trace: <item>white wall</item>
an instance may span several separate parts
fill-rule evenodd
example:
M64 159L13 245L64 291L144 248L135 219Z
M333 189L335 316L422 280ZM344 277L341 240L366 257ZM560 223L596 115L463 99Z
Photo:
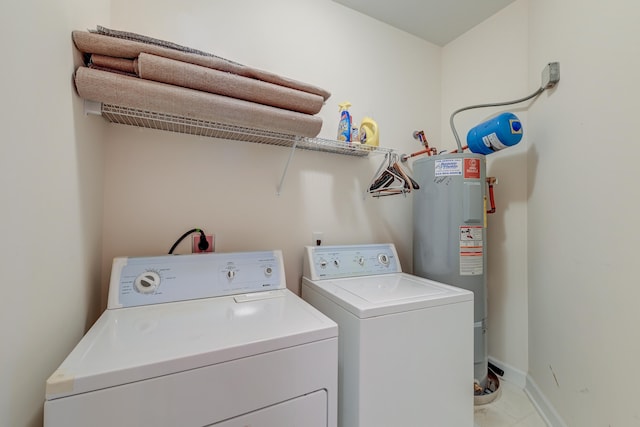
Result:
M105 303L106 280L113 255L162 254L184 230L196 225L216 233L218 251L243 250L280 247L285 250L288 286L297 291L300 275L302 246L310 243L312 231L324 231L326 244L395 240L406 269L411 270L411 198L364 199L362 195L382 157L361 159L311 152L296 151L281 197L274 195L289 151L278 147L214 140L105 124L101 118L84 116L81 101L74 93L71 76L80 59L72 47L71 31L104 25L159 37L211 51L229 58L327 88L334 93L321 113L325 121L321 137L335 137L339 101L350 100L355 118L370 114L381 125L382 145L404 152L418 149L411 136L412 130L425 127L439 130L440 82L440 49L327 0L271 2L269 8L258 1L179 2L69 1L48 2L35 0L6 4L0 17L0 45L4 54L1 114L3 129L0 174L4 207L1 214L3 293L0 310L0 426L33 427L41 425L45 382L97 317ZM150 173L142 170L141 165L156 166Z
M508 99L535 90L545 63L557 60L561 65L562 83L523 110L515 110L525 123L525 139L516 147L489 157L489 173L501 179L496 189L498 213L489 218L489 354L529 373L530 379L559 413L558 421L571 426L640 426L636 386L640 381L638 336L640 287L636 284L634 224L638 205L635 130L635 106L640 90L636 75L640 60L637 27L640 7L633 1L519 0L442 50L327 0L276 0L266 6L258 0L203 2L96 0L92 2L31 0L6 5L0 18L0 46L5 54L2 83L0 176L4 208L1 214L3 293L0 305L0 426L40 426L45 381L102 309L112 256L163 253L185 229L198 225L216 233L220 251L281 247L285 252L288 285L297 291L301 267L301 247L311 241L311 231L324 231L327 244L372 241L396 241L405 269L411 269L411 198L362 199L362 194L381 158L360 159L303 151L296 152L281 197L274 194L289 151L278 147L208 139L104 124L100 118L85 116L70 83L75 61L69 32L100 24L168 39L327 88L334 93L321 112L325 122L321 136L333 138L337 121L337 103L349 99L355 116L372 115L382 125L382 144L406 152L419 149L410 132L424 128L433 146L454 148L447 118L453 109L472 103ZM492 113L480 110L462 113L456 120L460 134Z
M72 75L75 58L70 35L73 29L84 28L96 21L109 20L108 1L64 1L26 0L5 2L0 17L0 49L3 53L2 67L0 117L2 128L0 162L0 181L2 208L0 215L0 270L3 282L0 302L0 426L23 427L41 425L45 381L77 342L97 315L99 306L102 205L102 126L84 120L81 104L73 94Z
M529 149L527 103L512 106L477 109L462 112L455 116L455 123L462 145L466 145L466 135L469 129L499 112L511 111L521 119L525 130L523 140L515 146L487 157L487 175L498 177L498 184L494 187L497 213L488 216L487 240L488 332L488 355L524 372L528 369L527 336L526 230L526 156ZM452 112L465 106L514 100L534 92L540 85L540 81L528 83L528 13L526 0L519 0L445 46L443 52L442 91L443 95L440 140L433 143L440 149L454 149L457 145L448 122Z
M637 386L640 382L640 334L637 329L640 324L640 294L635 227L640 199L638 168L640 146L637 142L640 54L638 26L640 4L629 0L596 1L560 0L530 1L530 55L529 60L531 85L535 81L537 69L548 60L558 60L561 67L561 81L557 88L530 109L528 204L529 371L533 380L557 410L568 426L640 426L640 409Z
M280 196L275 193L290 151L285 148L233 141L224 141L113 125L108 128L106 158L103 275L105 292L111 259L117 255L149 255L165 253L182 232L196 226L216 234L216 250L222 252L279 248L284 251L287 286L297 292L301 275L303 246L311 244L312 231L323 231L325 244L396 242L404 268L411 271L411 197L363 198L363 194L383 157L378 155L363 159L301 150L295 153ZM112 0L112 26L206 50L229 59L323 87L333 93L320 114L325 121L320 136L335 139L338 120L338 103L350 100L355 120L370 114L380 125L381 145L398 149L400 153L421 149L411 136L414 129L428 128L440 133L440 48L327 0L280 0L265 2L258 0L176 1ZM189 245L180 245L178 252L190 252Z
M640 313L636 305L640 295L634 257L637 252L632 230L638 206L637 171L638 146L635 142L636 104L640 90L637 73L640 61L637 27L640 8L636 2L617 0L608 3L567 0L518 1L443 48L443 142L454 146L446 125L450 111L460 106L528 94L540 85L540 72L547 62L560 61L561 83L532 102L528 111L515 111L525 122L525 137L518 147L488 157L489 173L501 179L496 191L498 214L489 218L489 354L528 374L527 389L536 395L548 419L557 426L640 426L636 385L640 382L638 331ZM479 113L463 112L456 121L460 135L484 117Z

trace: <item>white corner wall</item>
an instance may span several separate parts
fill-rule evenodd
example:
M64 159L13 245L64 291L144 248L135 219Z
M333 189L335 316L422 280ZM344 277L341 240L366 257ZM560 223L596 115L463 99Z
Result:
M225 141L114 125L109 127L105 148L106 158L103 275L104 292L112 258L118 255L152 255L165 253L182 232L196 226L216 234L216 251L283 249L288 287L297 292L300 284L303 246L311 244L312 231L324 232L324 244L396 242L404 269L411 272L412 221L412 198L399 196L376 199L363 195L384 156L374 155L364 159L301 150L295 151L280 197L275 193L290 151L284 148L233 141ZM381 144L403 153L421 149L412 136L413 129L428 128L440 133L440 48L328 0L234 0L165 2L112 0L112 27L136 32L205 50L232 60L320 86L333 93L319 114L325 120L320 136L336 139L339 103L348 100L354 105L351 110L356 121L368 114L380 124ZM177 253L190 252L189 244L178 246Z
M637 247L634 231L640 204L637 165L640 154L636 127L638 113L640 54L638 23L640 4L629 0L596 1L592 0L537 0L529 2L529 52L530 84L535 84L537 70L549 61L560 61L561 81L555 90L544 95L529 111L528 202L529 372L532 380L555 408L567 426L640 426L640 408L638 396L640 348L638 326L640 322Z
M2 294L0 300L0 427L41 427L45 382L97 317L99 306L102 206L102 126L85 122L82 112L82 106L73 92L72 75L77 58L72 47L71 31L88 27L96 20L107 21L109 16L108 2L24 0L4 3L0 17L0 49L3 53L0 113L2 126L0 164L0 192L3 206L0 215Z
M527 389L553 426L640 426L636 385L640 382L637 362L640 351L637 329L640 317L636 304L640 296L634 265L635 241L631 236L639 201L635 187L639 146L635 142L636 105L640 90L637 73L640 63L637 24L640 8L636 2L617 0L607 3L571 0L519 0L443 48L443 90L442 145L455 147L448 125L449 112L466 105L514 98L534 91L540 84L540 72L549 61L560 61L561 83L529 104L529 110L513 111L524 120L525 137L518 147L488 157L489 173L501 179L495 191L499 213L489 218L489 355L527 374ZM480 111L461 113L456 122L460 136L487 116Z
M488 216L487 241L488 273L488 355L526 373L528 367L526 253L526 159L529 148L527 103L512 106L486 108L464 111L455 116L454 121L462 146L466 145L466 135L469 129L496 114L505 111L513 112L522 120L525 132L521 142L510 149L487 156L487 176L495 176L499 182L495 187L496 213ZM442 89L443 96L440 140L431 144L441 149L452 149L457 147L449 122L452 112L466 106L515 100L534 92L540 85L528 80L528 12L526 0L518 0L443 48Z

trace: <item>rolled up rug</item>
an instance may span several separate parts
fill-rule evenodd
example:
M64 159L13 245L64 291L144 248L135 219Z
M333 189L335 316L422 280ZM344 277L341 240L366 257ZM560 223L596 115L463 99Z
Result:
M121 73L134 76L136 75L136 69L135 64L136 60L112 57L96 54L92 54L89 59L88 66L91 68Z
M114 37L82 31L72 31L72 38L76 47L80 52L88 54L97 54L114 57L133 59L138 57L142 52L156 55L180 61L194 64L235 74L318 95L325 100L332 96L329 92L319 87L240 64L215 56L207 56L195 53L187 52L144 42Z
M321 109L324 101L321 96L226 72L146 53L140 53L136 63L136 73L141 78L240 99L284 109L309 114L317 114Z
M84 67L79 67L75 74L75 83L78 94L84 99L149 111L177 115L188 118L211 121L226 124L308 137L316 137L322 128L322 118L314 116L200 91Z

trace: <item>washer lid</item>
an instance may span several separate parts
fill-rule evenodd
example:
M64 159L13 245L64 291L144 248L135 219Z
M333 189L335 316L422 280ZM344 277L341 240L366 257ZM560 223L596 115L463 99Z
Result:
M257 293L126 308L105 311L61 365L46 382L46 399L49 400L180 372L272 351L336 337L338 333L337 325L288 289Z
M404 273L396 273L385 275L367 276L327 280L311 281L305 277L304 284L317 291L360 318L366 318L389 314L466 301L473 301L473 292Z

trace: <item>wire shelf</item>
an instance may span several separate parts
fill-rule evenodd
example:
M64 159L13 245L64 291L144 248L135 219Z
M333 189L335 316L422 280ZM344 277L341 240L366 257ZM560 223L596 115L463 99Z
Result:
M368 156L371 152L386 153L393 151L385 148L354 144L319 138L311 138L225 124L202 120L192 119L174 115L152 112L102 103L100 109L102 116L109 122L140 127L200 136L233 140L289 147L293 147L310 150L362 157Z

